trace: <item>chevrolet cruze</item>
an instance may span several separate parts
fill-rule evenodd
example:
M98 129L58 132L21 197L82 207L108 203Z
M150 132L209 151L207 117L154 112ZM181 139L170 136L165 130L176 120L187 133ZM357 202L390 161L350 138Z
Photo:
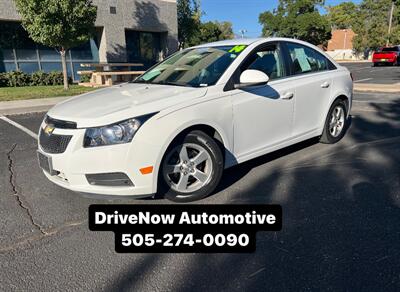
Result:
M47 114L40 128L38 152L39 164L49 180L60 186L77 192L90 194L141 197L159 193L176 202L186 202L201 199L213 192L220 180L224 169L313 137L320 137L321 143L337 143L345 134L352 102L353 81L349 71L338 64L318 48L302 41L280 38L231 40L202 45L180 51L153 67L133 82L112 87L69 99L53 107Z

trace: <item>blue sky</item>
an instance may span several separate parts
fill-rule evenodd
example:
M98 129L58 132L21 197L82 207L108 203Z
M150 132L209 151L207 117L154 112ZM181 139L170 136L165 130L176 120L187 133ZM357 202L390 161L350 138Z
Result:
M232 22L235 34L239 34L238 30L247 29L246 37L257 37L261 35L262 27L258 22L258 17L260 13L268 10L271 11L277 7L279 0L201 0L201 10L206 13L202 18L203 21L212 21L216 20L221 21L228 21ZM326 5L335 5L346 1L340 0L326 0ZM362 0L354 0L353 3L360 3Z

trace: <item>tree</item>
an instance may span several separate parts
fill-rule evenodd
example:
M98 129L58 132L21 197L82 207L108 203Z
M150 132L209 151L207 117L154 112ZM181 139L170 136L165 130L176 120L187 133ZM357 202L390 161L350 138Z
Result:
M90 0L15 0L18 11L22 18L22 22L23 26L27 31L29 35L35 42L54 48L59 52L61 56L64 79L64 89L68 89L68 82L66 62L66 52L72 48L88 41L94 31L94 24L96 19L97 9Z
M353 25L353 30L355 31L356 35L353 40L353 45L356 52L362 53L370 49L375 50L380 47L384 46L388 37L388 20L389 10L391 6L391 0L364 0L359 7L359 12ZM396 27L394 27L393 32L396 33Z
M388 38L392 44L399 44L400 42L400 0L395 0L394 3L395 7L393 15L393 21L392 26L391 33Z
M300 39L317 45L324 44L331 36L331 29L327 17L319 14L318 7L324 4L324 0L279 0L279 6L272 12L268 11L260 14L259 21L263 26L263 36L271 36L290 37Z
M357 19L359 12L358 10L359 6L352 2L344 2L335 6L331 6L327 7L328 13L328 19L333 29L343 29L352 28L354 23Z
M179 47L180 49L196 45L203 43L234 38L231 22L211 22L201 23L201 17L203 14L200 8L198 0L178 0L177 4L178 16L178 33Z
M236 36L234 34L233 32L232 23L227 21L221 22L216 21L215 24L218 26L221 33L219 37L219 40L232 39Z
M200 19L201 13L199 8L197 2L190 0L178 0L177 3L178 27L178 40L180 49L185 48L190 42L191 38L199 33L200 25Z
M232 28L232 24L229 22L224 22L220 23L216 21L210 21L205 23L201 23L197 32L191 36L187 45L192 46L198 45L203 43L214 42L222 40L230 39L234 38L234 36Z
M199 30L197 34L192 36L190 40L190 46L193 46L209 42L214 42L220 40L220 35L221 37L222 32L219 27L215 22L211 22L201 23L199 29Z

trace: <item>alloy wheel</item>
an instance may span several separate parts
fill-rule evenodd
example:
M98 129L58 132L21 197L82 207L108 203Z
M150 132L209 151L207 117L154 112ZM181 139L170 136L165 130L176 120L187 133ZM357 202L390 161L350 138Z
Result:
M189 193L197 191L209 183L212 177L213 165L211 157L206 149L199 145L191 143L185 143L176 147L170 151L165 159L162 172L165 180L169 187L178 192L183 193Z
M344 110L342 106L336 106L332 112L329 127L329 131L332 137L336 137L335 138L339 136L343 130L345 122L345 114Z

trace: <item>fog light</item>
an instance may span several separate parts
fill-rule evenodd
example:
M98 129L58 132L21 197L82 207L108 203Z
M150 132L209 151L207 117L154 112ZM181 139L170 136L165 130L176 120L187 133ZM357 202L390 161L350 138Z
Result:
M134 186L134 185L127 175L124 173L103 173L101 174L87 174L85 175L90 185L107 186L115 187L120 186Z

